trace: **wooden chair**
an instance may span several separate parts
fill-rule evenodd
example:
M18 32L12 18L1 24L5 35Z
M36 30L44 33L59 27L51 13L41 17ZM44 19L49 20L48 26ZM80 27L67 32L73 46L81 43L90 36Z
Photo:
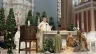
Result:
M38 45L37 47L38 43L37 45L36 32L36 27L34 26L21 26L20 29L20 34L19 47L19 54L21 50L22 51L25 50L26 52L26 54L27 54L27 52L28 50L30 54L30 51L34 51L38 52ZM31 49L31 43L32 41L36 42L36 49ZM25 49L20 49L20 46L22 41L26 42L25 43L25 47L26 45ZM29 42L29 48L27 48L27 42Z

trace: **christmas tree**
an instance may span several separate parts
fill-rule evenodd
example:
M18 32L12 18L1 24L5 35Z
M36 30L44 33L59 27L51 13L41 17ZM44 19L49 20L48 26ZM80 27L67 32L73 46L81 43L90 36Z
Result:
M1 32L3 30L5 30L5 20L4 9L2 7L0 10L0 28Z
M14 46L14 36L15 30L14 32L16 25L15 18L13 9L12 7L9 11L9 14L7 18L6 23L7 32L6 43L7 43L6 46L8 49L8 54L13 54L12 49Z
M55 30L54 20L53 17L50 17L49 20L49 25L52 26L52 30Z
M29 20L30 22L30 24L31 26L35 24L34 23L32 16L32 10L29 10L28 13L26 23L27 25Z
M6 44L8 49L7 53L9 54L13 54L12 50L14 45L13 41L14 43L14 41L12 33L10 31L6 31L8 32L7 35L7 44Z
M12 7L9 11L9 14L6 21L6 26L7 30L12 30L13 31L16 27L16 23L14 13L13 9Z
M36 14L35 23L35 25L38 26L38 17L39 17L41 21L40 14L38 11Z
M40 22L41 22L44 17L47 17L46 14L45 10L42 14L42 16Z

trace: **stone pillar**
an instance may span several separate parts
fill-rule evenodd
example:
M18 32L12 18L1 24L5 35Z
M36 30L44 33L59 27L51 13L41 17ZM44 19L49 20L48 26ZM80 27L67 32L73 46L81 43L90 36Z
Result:
M73 15L73 8L72 10L73 6L72 2L73 3L72 1L74 0L61 0L61 25L62 25L67 29L68 28L70 24L74 22Z
M94 19L95 21L94 16L94 11L93 4L93 0L91 0L91 31L95 31L95 28Z

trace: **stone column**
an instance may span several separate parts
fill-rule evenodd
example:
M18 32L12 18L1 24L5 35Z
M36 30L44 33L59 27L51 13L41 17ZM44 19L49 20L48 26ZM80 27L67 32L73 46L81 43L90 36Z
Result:
M73 6L72 2L73 3L72 1L74 0L61 0L61 26L62 24L65 28L69 27L70 24L74 22L73 15L73 8L72 10Z
M94 16L94 11L93 4L93 0L91 0L91 31L95 31L95 28L94 19L95 21Z

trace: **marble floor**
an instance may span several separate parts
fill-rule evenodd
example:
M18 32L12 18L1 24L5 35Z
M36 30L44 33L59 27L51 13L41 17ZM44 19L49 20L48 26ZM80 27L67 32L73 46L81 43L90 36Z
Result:
M86 52L88 51L84 52L74 52L68 51L70 52L66 51L65 52L59 53L50 53L53 54L96 54L96 50L95 52L89 52L91 51ZM7 54L7 49L0 49L0 54ZM13 50L14 54L19 54L17 50ZM45 53L41 53L31 52L31 54L43 54ZM25 54L25 51L21 51L20 54ZM29 54L29 53L28 52L28 54Z

